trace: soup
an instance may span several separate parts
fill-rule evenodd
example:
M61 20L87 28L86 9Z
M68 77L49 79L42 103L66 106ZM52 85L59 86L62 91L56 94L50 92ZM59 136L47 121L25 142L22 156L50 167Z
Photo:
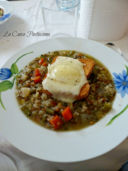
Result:
M93 57L83 53L72 50L62 50L46 53L48 54L43 54L32 61L21 70L16 79L16 97L20 108L27 117L33 121L46 128L63 131L70 130L77 130L94 124L107 114L112 109L112 105L116 92L113 80L111 75L107 68L99 61Z

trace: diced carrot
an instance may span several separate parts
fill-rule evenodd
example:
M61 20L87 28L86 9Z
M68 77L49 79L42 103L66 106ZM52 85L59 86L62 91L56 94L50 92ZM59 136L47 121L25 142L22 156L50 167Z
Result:
M71 120L73 116L69 106L67 107L63 110L62 115L63 116L65 121L67 121Z
M48 65L47 62L44 61L42 64L43 66L47 66Z
M58 115L56 115L49 121L51 125L52 125L54 129L59 129L63 123L61 119Z
M41 58L39 62L40 65L42 65L44 61L44 58Z
M85 58L87 59L80 58L79 61L83 63L84 65L85 63L84 70L85 74L87 77L87 79L90 75L92 71L95 64L95 63L93 59Z
M40 76L41 74L39 69L37 67L34 72L34 76L37 77L35 76Z
M39 76L35 76L37 77L33 77L32 80L36 83L42 82L41 81L41 77Z
M90 87L89 83L88 83L84 84L84 85L81 89L79 95L77 99L81 99L87 97L89 93Z

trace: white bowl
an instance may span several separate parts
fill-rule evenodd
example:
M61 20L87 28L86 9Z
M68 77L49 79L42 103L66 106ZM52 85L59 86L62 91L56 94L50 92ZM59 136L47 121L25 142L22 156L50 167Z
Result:
M15 85L13 88L7 91L3 92L1 98L3 103L7 110L4 110L0 105L0 130L3 135L15 146L22 151L28 154L44 160L55 162L76 162L85 160L93 158L103 154L111 150L123 141L127 137L128 133L128 116L126 111L111 124L112 125L106 126L110 119L122 110L128 103L128 93L123 98L118 92L114 101L112 110L102 119L94 125L87 128L76 131L61 132L57 132L47 129L36 124L27 118L22 112L19 108L15 95ZM19 69L21 69L30 61L34 59L34 58L50 51L61 50L74 50L89 54L93 56L102 62L109 70L113 75L113 72L117 73L122 73L128 63L118 54L116 52L101 44L93 41L75 38L57 38L59 39L54 39L38 42L27 47L12 57L6 63L2 68L10 68L13 62L15 62L18 57L26 53L33 51L34 52L20 59L17 63ZM9 79L12 80L12 77Z

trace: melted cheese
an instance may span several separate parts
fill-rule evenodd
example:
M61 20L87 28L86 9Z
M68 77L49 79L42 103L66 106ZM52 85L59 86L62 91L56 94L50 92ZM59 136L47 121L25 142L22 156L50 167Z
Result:
M66 102L72 102L76 100L75 97L79 95L80 90L82 87L87 81L87 79L84 73L83 66L83 64L79 61L76 59L71 58L67 57L63 57L59 56L53 64L49 64L48 67L48 73L46 79L43 80L42 85L43 83L43 88L47 90L51 93L52 93L53 97L59 100Z

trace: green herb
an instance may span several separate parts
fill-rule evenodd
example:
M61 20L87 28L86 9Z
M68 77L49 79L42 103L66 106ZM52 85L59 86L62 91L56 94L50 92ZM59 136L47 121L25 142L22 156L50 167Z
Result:
M107 126L111 124L114 120L122 114L128 109L128 105L126 105L122 111L121 111L110 120L107 124Z
M52 109L46 108L46 112L50 114L54 114L54 111Z
M46 55L41 55L41 58L46 58Z

